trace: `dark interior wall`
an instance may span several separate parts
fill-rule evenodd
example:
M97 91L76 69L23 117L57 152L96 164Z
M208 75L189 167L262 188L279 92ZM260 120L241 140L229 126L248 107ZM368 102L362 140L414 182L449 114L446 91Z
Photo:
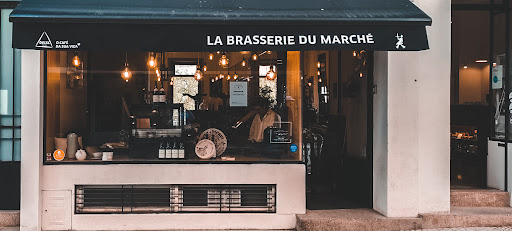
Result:
M0 162L0 210L20 210L20 164L19 160L14 162Z

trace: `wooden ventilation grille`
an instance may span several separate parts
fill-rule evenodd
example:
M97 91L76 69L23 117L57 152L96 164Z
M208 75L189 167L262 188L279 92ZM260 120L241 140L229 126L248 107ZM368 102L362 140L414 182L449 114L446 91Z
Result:
M104 213L191 213L198 212L203 213L207 212L212 213L234 213L243 212L266 213L275 213L276 209L276 194L275 185L77 185L75 189L75 213L79 214Z

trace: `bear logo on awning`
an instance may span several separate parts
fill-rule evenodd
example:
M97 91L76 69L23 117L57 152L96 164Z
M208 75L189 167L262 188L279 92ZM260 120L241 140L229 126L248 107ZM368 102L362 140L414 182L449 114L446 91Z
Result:
M52 42L51 41L47 33L44 31L41 35L35 46L35 47L40 48L53 48Z

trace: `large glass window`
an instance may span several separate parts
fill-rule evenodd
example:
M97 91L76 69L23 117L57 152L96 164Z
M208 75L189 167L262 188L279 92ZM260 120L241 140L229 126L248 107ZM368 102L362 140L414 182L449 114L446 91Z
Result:
M302 161L302 94L305 81L302 74L303 63L300 52L261 51L257 52L146 52L46 51L45 126L45 163L116 162L189 162L194 161L234 162Z

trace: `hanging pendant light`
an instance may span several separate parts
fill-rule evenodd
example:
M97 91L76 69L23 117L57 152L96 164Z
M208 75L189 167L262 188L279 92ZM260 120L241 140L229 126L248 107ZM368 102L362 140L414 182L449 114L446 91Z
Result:
M241 64L244 68L247 64L245 59L245 55L242 60Z
M238 78L238 76L236 72L235 73L233 77L234 80L237 80Z
M196 66L197 68L195 73L194 76L197 81L201 80L203 76L203 73L201 71L201 67L199 61L199 54L198 52L197 59L197 66Z
M258 60L258 56L255 52L252 56L252 58L255 62L256 61Z
M132 74L128 67L129 66L127 60L127 51L125 54L125 67L121 74L121 77L127 82L131 79L132 75Z
M212 61L214 57L213 53L209 53L208 59L211 61L211 59Z
M155 53L151 52L150 51L148 59L148 63L147 64L149 68L155 68L157 66L157 62L154 56L154 54Z
M219 79L223 79L225 77L224 74L220 73L222 74L219 74Z
M203 67L203 71L206 72L207 70L207 65L204 65Z
M229 63L229 59L227 57L225 53L224 52L219 60L219 65L225 68L226 67L227 67Z
M276 72L274 71L274 67L271 63L269 70L266 75L266 78L269 80L274 80L276 77Z
M75 55L72 60L72 62L73 66L78 67L80 66L81 62L79 58L78 54L75 54Z

